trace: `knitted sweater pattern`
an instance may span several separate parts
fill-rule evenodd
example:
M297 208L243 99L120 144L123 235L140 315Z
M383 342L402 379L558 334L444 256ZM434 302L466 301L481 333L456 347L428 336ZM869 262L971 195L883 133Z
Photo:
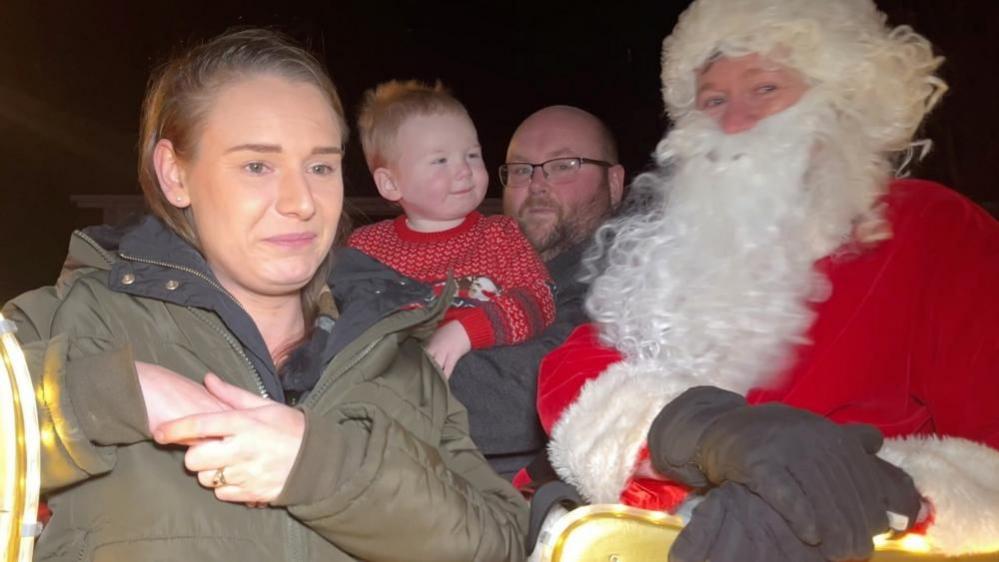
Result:
M410 278L441 288L449 275L458 281L459 293L444 319L459 321L468 333L473 348L478 349L499 345L517 344L532 338L553 322L555 307L551 281L546 268L512 218L503 216L484 216L474 211L459 225L449 230L428 233L415 231L408 227L405 216L363 227L354 232L347 243Z

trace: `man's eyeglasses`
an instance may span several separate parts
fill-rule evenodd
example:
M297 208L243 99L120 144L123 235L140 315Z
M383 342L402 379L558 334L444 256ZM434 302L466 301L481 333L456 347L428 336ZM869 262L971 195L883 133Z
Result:
M505 163L499 167L499 177L503 186L511 188L522 188L529 185L535 169L540 167L547 181L554 183L563 183L571 181L583 164L593 164L607 169L614 165L605 161L579 157L564 157L549 160L538 164L517 162Z

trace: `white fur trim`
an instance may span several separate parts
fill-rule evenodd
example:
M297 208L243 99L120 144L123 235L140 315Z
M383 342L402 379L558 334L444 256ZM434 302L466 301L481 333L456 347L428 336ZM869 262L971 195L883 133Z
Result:
M598 377L585 384L576 400L563 414L553 429L549 452L553 467L564 480L576 487L587 500L594 503L617 503L627 481L634 471L639 451L645 443L648 430L655 417L666 404L685 390L698 384L692 377L680 375L665 376L660 367L650 362L643 365L621 362L611 366Z
M965 554L999 551L999 451L971 441L954 437L920 436L887 440L879 456L901 467L914 479L917 489L932 502L935 510L935 519L926 536L937 549L950 556Z

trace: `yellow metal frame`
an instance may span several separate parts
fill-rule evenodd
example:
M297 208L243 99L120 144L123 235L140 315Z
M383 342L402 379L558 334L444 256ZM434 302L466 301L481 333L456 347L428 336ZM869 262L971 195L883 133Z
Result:
M35 537L39 528L37 517L40 481L40 434L33 385L20 347L14 335L15 325L0 314L0 374L0 555L3 562L31 562Z
M618 504L600 504L577 508L560 518L550 530L539 538L540 562L646 562L665 559L670 547L683 527L682 519L662 512L650 511ZM876 553L870 560L876 562L999 562L999 553L946 557L936 552L919 536L904 535L897 538L875 537Z

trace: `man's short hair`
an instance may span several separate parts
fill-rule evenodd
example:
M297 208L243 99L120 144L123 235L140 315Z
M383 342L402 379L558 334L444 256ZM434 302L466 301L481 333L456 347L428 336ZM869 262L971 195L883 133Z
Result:
M458 114L468 117L467 109L438 81L432 86L417 80L402 81L393 80L380 84L364 93L358 114L358 128L362 147L369 170L373 171L377 168L385 165L397 156L395 152L395 142L398 131L408 118L412 117L445 114Z
M599 118L595 118L597 121L601 146L603 153L601 157L606 161L615 164L619 164L619 155L617 143L614 135L608 126Z

